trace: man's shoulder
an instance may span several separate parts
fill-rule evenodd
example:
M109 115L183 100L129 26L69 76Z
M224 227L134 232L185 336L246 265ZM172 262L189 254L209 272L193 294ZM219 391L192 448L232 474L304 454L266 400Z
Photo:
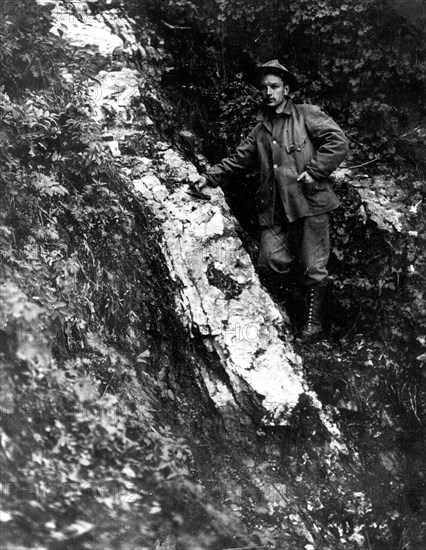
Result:
M310 114L308 113L313 113L321 111L321 108L318 106L313 104L303 103L297 103L299 104L294 104L295 109L299 111L300 112Z
M303 119L307 125L314 125L323 124L330 119L329 115L320 107L317 105L304 103L302 104L295 104L295 115Z

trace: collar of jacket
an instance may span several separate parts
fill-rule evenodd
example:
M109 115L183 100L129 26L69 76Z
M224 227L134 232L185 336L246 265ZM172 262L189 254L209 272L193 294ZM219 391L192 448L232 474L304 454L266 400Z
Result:
M268 110L264 108L261 108L257 114L256 119L257 121L262 122L270 122L272 117L270 111L268 113ZM275 113L274 111L273 115L277 114L278 116L283 115L287 115L288 117L291 113L293 109L293 102L292 100L289 96L284 107L281 112Z

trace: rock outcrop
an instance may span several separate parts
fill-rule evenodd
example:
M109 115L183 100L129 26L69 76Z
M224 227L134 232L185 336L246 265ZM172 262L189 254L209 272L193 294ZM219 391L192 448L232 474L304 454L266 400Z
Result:
M167 281L156 284L157 292L148 300L144 289L128 302L157 307L163 318L154 329L140 308L134 315L145 327L122 341L124 347L135 340L132 351L143 349L134 365L128 356L115 360L113 344L101 348L95 336L85 335L84 345L109 367L111 375L103 392L109 397L109 384L119 372L118 364L124 365L117 402L125 395L131 407L145 405L145 387L155 395L148 416L137 416L136 428L144 423L151 430L152 410L188 444L188 455L192 452L189 475L222 492L217 501L232 503L229 524L239 515L244 517L255 545L257 522L278 530L283 544L279 548L362 548L370 544L364 537L374 494L383 480L366 487L376 473L365 474L377 455L388 457L385 467L395 479L392 455L371 454L369 463L360 452L366 449L363 420L358 419L363 442L352 441L349 430L343 438L338 426L346 426L344 415L358 413L363 403L358 394L378 403L382 394L369 392L371 357L386 365L387 354L361 341L355 356L329 339L310 350L300 348L306 359L306 369L294 347L287 316L261 285L252 262L237 234L235 221L220 189L211 190L208 201L194 196L188 183L197 170L170 141L170 134L161 134L161 121L156 112L172 112L162 98L156 66L163 55L160 47L139 44L133 32L134 22L120 10L103 8L113 3L99 0L94 11L86 0L74 4L74 11L67 12L61 3L54 8L57 20L52 32L61 32L68 42L103 61L89 79L93 117L101 126L105 149L109 150L121 175L115 186L126 180L125 191L131 203L143 207L144 223L137 235L151 234L141 245L145 257L154 258L158 269L141 271L135 285L144 285L151 273L161 273ZM342 193L352 184L361 197L355 201L357 223L368 222L366 233L386 234L385 242L394 242L411 231L410 219L421 210L421 190L410 201L394 182L379 177L357 176L347 169L336 173L336 185L342 184ZM184 537L201 515L188 513L188 527L181 538L175 534L183 517L179 513L163 523L156 548L190 548ZM130 502L123 521L135 521L142 541L143 509ZM123 472L137 483L142 452ZM176 130L191 153L195 153L191 132ZM154 474L173 483L167 463ZM149 364L151 336L159 335L153 347L159 360ZM148 484L144 496L158 497L144 473L139 478ZM159 503L154 499L145 517L159 513ZM75 75L64 66L62 77L72 82ZM181 342L188 361L174 355ZM177 510L193 497L186 496L175 503ZM167 440L166 454L179 453ZM370 418L382 418L372 407ZM396 431L385 410L383 418ZM162 348L163 337L174 345ZM126 326L126 310L118 323ZM163 290L168 300L158 305ZM375 448L378 441L375 433L370 440ZM162 332L179 327L172 336ZM322 398L309 388L306 377ZM112 289L108 279L105 293ZM261 423L275 429L262 429ZM155 241L155 252L148 249ZM142 439L138 431L133 438Z
M242 415L264 423L285 424L301 396L307 389L301 374L301 360L294 351L287 329L288 320L261 285L251 261L235 231L234 221L220 189L212 192L211 201L201 201L189 195L188 177L197 173L194 165L185 161L168 143L158 142L156 159L141 157L126 158L132 167L125 170L126 176L132 179L136 191L143 196L161 226L161 246L172 277L176 283L176 306L183 324L194 338L201 338L213 359L222 368L203 372L204 383L213 401L227 416L229 411L239 410ZM134 122L135 104L138 109L138 125L146 131L153 123L145 113L139 90L143 83L143 73L123 66L110 71L102 70L92 79L91 94L95 119L107 127L107 116L115 122L105 130L104 137L114 157L121 157L121 150L130 137L138 137ZM141 51L132 31L132 20L111 10L93 16L87 4L79 2L77 14L57 10L57 23L52 30L56 32L62 27L63 36L74 46L97 48L99 54L109 56L118 50L133 56Z
M297 403L303 389L302 380L296 369L302 363L284 336L286 322L265 290L261 286L250 259L234 229L234 220L226 205L221 190L214 190L208 203L194 199L187 195L188 185L182 185L171 193L152 171L133 183L151 206L162 226L163 233L162 248L179 289L176 299L176 305L181 314L182 321L194 336L201 336L208 350L217 355L228 378L227 385L211 372L204 374L204 380L213 400L220 408L239 405L249 413L253 411L250 401L257 398L273 421L282 422ZM159 152L160 166L182 183L194 172L194 166L184 162L171 148Z
M145 71L125 66L128 59L147 60L145 48L136 40L131 19L113 9L94 14L86 2L79 2L70 13L62 5L55 8L56 24L51 31L61 33L75 47L89 47L99 55L112 59L114 55L121 56L121 62L110 64L109 70L102 70L91 79L91 98L95 119L105 128L103 137L115 158L126 157L127 168L123 168L123 174L133 182L135 191L143 196L161 227L161 247L172 277L176 284L176 307L182 323L193 337L201 339L217 368L202 372L204 383L213 402L227 416L233 416L236 410L254 420L274 424L286 424L302 394L310 395L320 410L322 406L310 393L301 373L301 360L292 347L286 313L280 310L260 283L251 261L236 233L234 219L219 188L213 191L208 202L189 195L188 179L196 173L196 168L167 143L157 140L154 146L155 158L125 154L129 141L145 138L154 125L143 103L140 90L145 87ZM352 178L348 169L336 174L337 180L349 177L361 196L366 218L385 231L402 231L403 223L397 188L377 178ZM71 77L64 68L64 78Z

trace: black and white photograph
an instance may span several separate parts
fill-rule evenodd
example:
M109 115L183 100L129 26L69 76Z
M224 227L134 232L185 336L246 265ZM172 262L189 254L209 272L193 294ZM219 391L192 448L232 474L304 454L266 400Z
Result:
M426 539L426 0L0 0L0 550L425 550Z

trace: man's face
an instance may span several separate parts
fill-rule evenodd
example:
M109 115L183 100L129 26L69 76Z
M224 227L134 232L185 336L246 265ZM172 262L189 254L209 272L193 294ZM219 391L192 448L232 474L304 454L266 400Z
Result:
M286 96L289 92L289 86L285 85L281 77L272 74L268 74L263 76L261 80L261 84L260 88L263 100L266 106L272 108L277 109L283 102Z

